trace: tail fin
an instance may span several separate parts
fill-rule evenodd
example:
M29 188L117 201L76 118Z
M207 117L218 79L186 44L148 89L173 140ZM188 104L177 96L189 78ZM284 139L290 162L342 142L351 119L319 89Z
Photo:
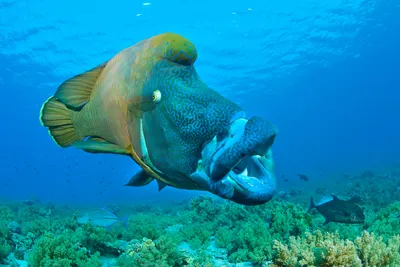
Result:
M40 112L40 118L41 124L49 129L49 133L57 144L62 147L66 147L69 146L76 141L80 139L77 134L72 122L71 116L73 111L69 110L64 104L58 101L54 97L50 97L43 105Z
M310 206L307 212L307 213L311 210L317 206L315 204L313 198L311 195L310 200Z

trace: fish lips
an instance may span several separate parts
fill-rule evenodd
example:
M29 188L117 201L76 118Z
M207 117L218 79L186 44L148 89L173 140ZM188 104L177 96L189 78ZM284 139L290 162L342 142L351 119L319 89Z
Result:
M237 174L235 169L231 170L228 174L229 179L235 188L234 195L230 198L237 203L249 205L256 205L263 204L271 200L276 191L276 180L272 168L271 170L272 153L269 153L267 157L258 155L249 157L250 158L241 160L247 162L245 171Z
M217 142L217 146L211 160L208 172L211 180L216 185L215 190L221 189L225 191L218 194L239 203L248 205L252 205L262 204L270 200L276 192L276 182L274 172L274 166L271 148L277 134L275 126L269 122L259 117L253 117L248 120L240 118L234 121L226 132L219 136ZM220 189L217 187L223 185ZM230 184L232 189L228 188Z

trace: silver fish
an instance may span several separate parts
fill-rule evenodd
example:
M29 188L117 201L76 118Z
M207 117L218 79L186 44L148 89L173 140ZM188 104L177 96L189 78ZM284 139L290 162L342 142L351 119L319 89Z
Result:
M84 213L83 215L77 218L77 222L81 224L85 224L88 223L97 226L99 226L107 228L107 229L114 224L119 222L123 223L124 226L127 227L127 222L128 216L125 216L122 218L110 211L105 208L100 208L102 209L96 209L92 211Z

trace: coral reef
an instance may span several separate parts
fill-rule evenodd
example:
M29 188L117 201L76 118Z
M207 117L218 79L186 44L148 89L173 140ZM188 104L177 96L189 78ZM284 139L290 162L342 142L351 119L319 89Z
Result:
M340 239L338 233L323 233L318 230L312 234L307 232L305 237L289 237L288 246L278 241L274 241L274 252L273 266L286 266L290 267L303 266L355 266L398 266L400 263L400 256L399 252L400 244L400 236L395 236L386 243L382 241L382 237L378 237L365 231L353 242L349 240Z
M33 267L47 267L58 266L65 267L69 266L84 267L96 267L101 265L99 258L100 254L99 252L92 253L85 247L80 244L80 235L71 230L66 230L64 233L55 235L51 233L46 233L38 239L32 251L29 256L29 261Z
M28 265L33 267L62 266L172 266L207 266L292 266L400 266L400 223L400 200L395 193L391 202L385 195L383 201L375 201L379 196L370 196L374 192L368 184L372 181L383 179L385 175L366 172L358 176L348 179L355 188L342 191L342 196L350 197L356 192L362 196L362 205L367 219L364 224L351 225L334 223L323 225L324 218L315 211L307 213L308 201L296 201L295 198L307 196L304 192L295 196L278 197L264 205L258 206L244 206L211 197L202 196L194 198L188 202L178 202L173 205L163 205L111 206L115 212L130 215L126 229L122 224L116 224L107 229L90 223L78 225L77 218L80 214L69 208L37 203L0 205L0 262L7 263L11 266ZM392 187L397 183L398 176L391 177L386 185ZM364 179L367 184L357 185L359 179ZM343 188L350 188L349 181ZM386 188L382 181L379 188ZM373 181L373 187L378 185Z

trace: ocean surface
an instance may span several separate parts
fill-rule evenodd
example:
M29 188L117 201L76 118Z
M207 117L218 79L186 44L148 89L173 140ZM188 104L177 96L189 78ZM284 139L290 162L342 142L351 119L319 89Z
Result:
M270 1L255 0L241 1L135 1L51 1L47 0L25 1L0 0L0 78L2 121L1 119L0 202L11 207L18 224L23 224L23 216L17 212L20 208L52 204L73 209L84 206L100 208L109 205L150 205L153 219L158 208L168 203L180 203L175 209L180 211L182 203L193 201L190 210L194 211L193 202L210 198L222 205L229 203L207 192L183 190L168 187L159 192L155 182L143 187L127 187L123 185L141 168L127 156L104 154L91 154L75 148L58 147L38 120L41 107L63 81L88 70L112 58L120 51L144 39L166 32L181 34L195 44L199 56L194 66L203 81L226 98L240 105L249 116L261 116L276 125L278 134L272 147L274 153L277 192L289 196L282 201L301 206L306 213L310 196L323 191L341 195L346 199L363 186L355 183L353 190L347 188L351 176L360 182L377 183L383 189L369 192L377 199L388 190L400 188L400 1L392 0L292 0ZM393 192L384 202L376 204L378 200L371 200L371 215L399 200ZM233 262L262 262L250 257L228 256L228 261ZM98 266L71 263L47 265L36 260L36 266ZM15 253L16 243L7 237L2 236ZM184 266L183 263L158 263L154 266ZM66 218L73 215L66 209L61 212ZM298 174L308 175L308 181L300 180ZM252 216L262 215L258 210L252 210ZM153 266L136 263L125 266ZM272 256L265 256L262 261L269 262ZM136 236L123 235L126 241ZM134 216L137 210L130 210L129 216ZM141 237L157 240L142 233ZM248 253L256 253L247 245ZM289 237L278 240L283 243ZM293 236L302 236L291 231ZM299 266L282 264L277 266ZM229 266L213 262L219 266Z

